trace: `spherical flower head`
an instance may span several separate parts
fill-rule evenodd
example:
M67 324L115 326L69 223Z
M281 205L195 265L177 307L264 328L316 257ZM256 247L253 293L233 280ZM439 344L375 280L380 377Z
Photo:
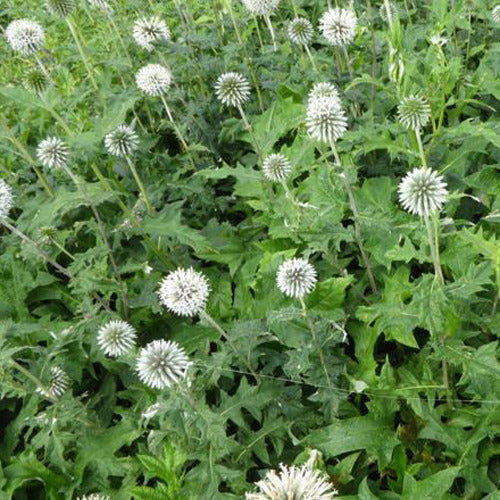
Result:
M492 11L492 17L495 23L500 23L500 5L498 5L494 7Z
M69 151L65 143L56 137L50 137L40 142L37 148L37 157L43 166L49 168L59 168L65 165L68 157Z
M290 39L293 43L300 45L308 45L312 39L313 33L313 29L312 25L309 20L305 18L297 17L288 24L287 32Z
M397 111L399 120L404 127L410 130L419 130L423 128L429 120L431 112L430 105L423 97L413 95L402 99Z
M41 94L45 91L49 84L49 82L47 78L43 72L37 69L33 69L28 72L25 76L23 82L26 89L36 94Z
M87 0L90 6L94 7L94 8L98 9L107 14L111 14L113 11L112 7L110 5L107 0Z
M45 36L43 28L38 23L25 19L19 19L11 22L7 27L5 33L8 42L12 49L19 52L25 56L29 56L33 54L41 48L44 42Z
M308 102L310 103L318 98L325 97L329 97L336 98L340 101L339 93L337 89L334 84L327 82L319 82L314 84L308 95Z
M391 19L394 20L400 17L401 15L401 11L400 7L396 4L392 2L388 2L389 8L389 10L391 15ZM379 11L379 12L381 19L385 22L389 22L389 20L387 12L386 4L385 2L380 6Z
M97 342L101 350L107 355L111 357L117 357L126 354L132 350L136 342L136 330L128 323L121 320L114 320L110 321L99 329L97 338Z
M279 267L277 275L277 284L280 291L289 297L300 298L311 292L315 285L317 280L317 275L313 266L306 260L302 258L295 258L284 261Z
M4 180L0 179L0 221L8 216L9 212L13 206L14 198L13 193L11 188Z
M242 105L249 98L250 92L250 86L246 78L238 72L229 72L221 75L218 79L215 85L216 96L224 105L237 107Z
M271 181L276 182L282 182L287 179L291 172L291 165L289 161L285 155L277 153L267 156L263 163L263 174L265 178Z
M154 44L163 41L170 42L171 34L165 22L157 16L154 16L149 18L141 18L136 21L133 28L133 35L134 39L138 45L148 51L152 51L154 48Z
M331 8L323 14L320 20L320 29L323 35L330 44L336 46L343 46L348 44L354 39L357 22L356 14L351 9L337 8Z
M76 5L75 0L46 0L47 7L51 13L57 16L64 17L68 16L75 9Z
M191 268L185 269L179 268L166 276L160 283L160 288L158 293L160 301L167 309L176 314L182 316L193 316L204 310L207 302L210 290L208 282L202 273L196 271Z
M448 194L447 188L444 178L431 169L422 167L409 172L402 180L398 188L399 200L404 209L408 210L410 213L421 216L428 216L434 211L439 211L445 202Z
M326 475L318 471L312 471L306 466L297 467L280 465L280 471L270 471L266 474L265 478L257 483L258 492L252 493L247 493L245 498L248 500L331 500L336 497L337 492L328 481Z
M334 142L343 135L347 128L347 116L338 97L326 96L314 99L309 101L307 109L306 122L307 129L310 136L319 141L326 143Z
M49 244L53 242L56 238L57 236L57 228L53 226L41 226L38 232L39 234L39 241L43 244Z
M105 147L110 154L120 157L130 156L137 148L138 142L138 136L132 127L125 124L122 124L105 136Z
M186 377L187 370L191 364L184 350L176 342L161 340L152 341L141 350L137 360L136 370L141 381L150 387L157 389L164 389L172 386L178 383Z
M141 89L146 94L154 96L159 96L165 94L168 90L172 82L172 72L167 68L159 64L148 64L139 70L136 75L136 83L139 89Z
M68 390L71 384L71 380L64 370L57 366L55 366L50 368L50 377L46 389L39 388L38 391L41 394L46 397L58 399L60 397Z
M245 7L250 13L257 16L260 15L264 16L270 14L277 9L279 4L280 0L242 0Z

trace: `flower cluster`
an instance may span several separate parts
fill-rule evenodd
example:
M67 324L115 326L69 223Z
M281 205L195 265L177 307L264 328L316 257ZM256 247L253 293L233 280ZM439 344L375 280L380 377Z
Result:
M280 0L242 0L244 6L251 14L256 15L260 15L264 16L270 14L276 10L279 4Z
M287 31L289 37L292 42L298 45L308 45L312 39L313 33L313 29L312 25L309 20L305 18L297 17L289 23Z
M423 128L429 120L431 112L429 103L422 97L413 95L403 99L400 103L397 110L399 120L404 127L410 130L419 130Z
M263 174L265 178L271 181L276 182L281 182L285 181L291 172L291 165L289 161L285 155L279 153L270 155L263 161Z
M306 123L307 129L310 136L319 141L326 143L334 142L342 136L347 129L347 117L340 100L333 92L329 95L325 95L311 99L309 99L307 108Z
M120 157L129 156L136 150L138 143L138 137L135 131L132 127L125 124L122 124L105 136L105 146L109 153L115 156Z

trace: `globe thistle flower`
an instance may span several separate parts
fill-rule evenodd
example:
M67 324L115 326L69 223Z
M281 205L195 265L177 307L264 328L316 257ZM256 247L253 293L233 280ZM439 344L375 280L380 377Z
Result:
M39 241L43 244L50 245L57 236L57 228L53 226L41 226L38 232L39 234Z
M46 0L47 7L51 13L57 16L63 17L67 17L74 10L76 6L75 0Z
M338 99L340 103L340 96L338 91L334 84L327 82L319 82L314 84L308 95L308 102L312 103L315 99L323 97L329 97Z
M43 28L38 23L25 19L19 19L11 22L7 27L5 33L8 42L12 49L19 52L25 56L29 56L35 53L43 46L45 35Z
M38 390L39 393L46 397L57 399L63 395L69 389L71 384L71 380L64 370L57 366L55 366L50 368L50 377L47 386L47 390L40 388Z
M279 4L280 0L242 0L243 4L248 11L252 14L256 16L260 15L265 16L270 14L276 10Z
M402 180L398 188L399 200L403 208L413 214L421 216L428 216L434 211L439 211L445 202L448 194L447 187L443 177L436 172L428 168L420 168L409 172Z
M317 280L317 274L313 266L306 260L302 258L295 258L284 261L279 267L277 275L277 285L281 292L290 297L301 298L313 290Z
M255 493L246 493L245 500L331 500L336 496L337 492L328 481L326 475L318 471L313 471L306 466L297 467L281 465L279 472L275 471L269 471L263 480L259 481L256 485L259 491Z
M65 143L56 137L50 137L40 142L37 148L37 157L43 166L49 168L59 168L65 166L68 157L69 151Z
M298 45L308 45L312 39L313 33L313 29L312 25L309 20L305 18L297 17L289 23L287 31L289 37L292 42Z
M324 13L320 20L320 29L323 35L331 45L338 46L344 46L348 44L354 39L356 26L357 26L357 19L353 11L349 9L337 8L331 8Z
M136 21L133 28L133 35L134 39L138 45L148 51L152 51L154 48L154 43L164 41L168 42L171 38L170 32L165 22L157 16L154 16L149 18L141 18Z
M393 2L388 2L391 18L393 20L401 17L401 10L399 6ZM379 10L379 14L381 18L385 23L389 22L389 18L387 14L387 11L385 2L380 6Z
M136 338L136 330L127 322L120 320L112 320L100 328L98 332L97 342L102 351L107 355L111 357L116 357L126 354L135 346Z
M492 11L492 17L495 23L500 23L500 5L498 5L494 7Z
M87 0L90 6L100 10L106 14L110 14L114 11L107 0Z
M139 70L136 75L136 85L146 94L154 96L161 96L167 92L172 82L172 72L167 68L159 64L148 64Z
M246 78L239 73L235 72L229 72L221 75L218 79L215 85L216 95L219 100L226 106L233 106L237 107L242 105L249 97L250 93L250 86Z
M142 349L137 360L136 370L141 381L150 387L157 389L164 389L170 387L185 378L187 370L191 364L184 350L175 342L161 339L150 342Z
M406 129L413 130L419 130L423 128L429 120L431 113L430 104L422 97L413 95L403 99L399 105L397 111L399 120Z
M345 112L339 99L331 96L326 96L310 100L307 107L306 124L308 132L314 139L327 143L334 141L341 137L347 129L347 117Z
M289 161L285 155L279 153L270 155L263 161L263 174L265 178L271 181L276 182L281 182L285 181L291 172L291 165Z
M185 269L180 268L168 274L160 283L160 288L158 292L160 302L170 311L181 316L193 316L202 312L205 308L208 298L210 290L208 282L202 273L196 271L191 268Z
M76 499L79 500L110 500L112 499L108 496L106 496L99 494L93 493L95 494L85 495Z
M118 157L130 156L137 148L138 142L138 137L135 131L132 127L125 124L121 124L111 132L106 135L104 141L107 151L111 154Z
M36 94L41 94L45 91L49 84L49 81L46 75L41 71L37 69L33 69L28 72L25 76L23 82L26 89Z
M11 188L4 180L0 179L0 221L8 216L9 212L13 205L14 198L13 193Z

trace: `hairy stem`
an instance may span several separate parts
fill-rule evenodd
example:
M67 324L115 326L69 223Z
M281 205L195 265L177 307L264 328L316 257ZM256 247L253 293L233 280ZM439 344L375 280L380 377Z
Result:
M134 177L136 183L144 200L148 213L151 215L153 212L145 187L136 169L135 165L130 156L126 155L125 157L128 165Z

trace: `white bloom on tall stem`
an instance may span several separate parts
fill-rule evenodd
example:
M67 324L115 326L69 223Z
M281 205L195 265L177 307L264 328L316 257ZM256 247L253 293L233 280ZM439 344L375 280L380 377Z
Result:
M129 323L121 320L112 320L101 327L98 332L97 342L101 350L107 355L111 357L116 357L126 354L132 350L135 345L137 336L136 331Z
M347 129L347 117L340 100L336 97L331 95L328 96L318 97L309 101L307 106L306 123L307 129L310 136L319 141L329 144L334 142L342 136Z
M272 40L273 44L274 50L277 50L275 35L272 23L270 19L270 15L276 10L279 4L280 0L242 0L244 5L249 12L256 16L263 16L271 35Z
M308 95L308 102L312 103L315 99L323 97L330 97L338 99L340 102L340 96L338 91L334 84L327 82L319 82L314 84Z
M186 377L186 373L191 363L184 350L176 342L159 339L151 342L142 348L137 359L136 370L141 381L150 387L157 389L164 389L172 386L178 383Z
M412 95L402 99L397 110L399 120L403 126L409 130L419 130L425 127L430 118L431 111L429 103L425 98L416 95Z
M500 23L500 5L498 5L494 7L492 11L492 17L495 23Z
M55 399L57 399L66 393L69 388L71 384L71 380L65 371L58 367L59 366L55 366L50 368L50 376L46 390L41 388L38 389L38 392L44 396Z
M287 30L288 35L291 41L295 44L305 46L309 44L312 39L313 33L313 28L311 23L307 18L297 17L289 22Z
M160 301L169 311L181 316L194 316L204 311L210 291L209 283L203 274L190 268L186 269L179 268L168 274L160 283L160 287L158 293Z
M10 211L13 206L14 198L13 193L11 188L4 180L0 179L0 222L7 217Z
M29 56L35 53L42 48L45 38L45 34L43 29L40 24L26 19L21 19L10 22L5 31L5 35L9 44L13 50L20 52L23 56Z
M109 15L112 14L113 10L108 1L106 0L87 0L89 4L90 5L95 8L100 10L105 13Z
M357 19L355 14L351 9L337 8L331 8L323 14L320 20L320 29L323 35L330 44L334 46L344 46L353 41L355 34L357 23Z
M235 72L228 72L221 75L218 79L215 85L216 95L221 102L227 106L232 106L237 107L242 105L246 101L247 101L250 95L250 86L247 79L239 73Z
M257 483L258 492L245 494L246 500L333 500L337 493L325 474L318 471L314 471L305 465L299 467L280 465L280 471L270 471L266 474L265 478Z
M66 165L69 153L69 150L67 146L63 141L56 137L50 137L40 142L37 148L37 157L43 166L49 168L60 168Z
M140 90L149 95L154 96L163 96L169 89L172 83L172 74L170 70L164 66L159 64L149 64L142 67L136 74L136 83Z
M131 155L137 148L139 139L134 129L130 125L122 124L105 136L105 146L109 153L115 156L121 157Z
M278 287L282 293L288 296L301 299L307 294L311 292L317 281L317 273L313 266L306 260L302 258L293 258L283 262L280 266L278 270L276 279Z
M136 21L133 27L133 35L134 39L138 45L148 51L152 51L154 48L154 44L164 41L168 42L171 38L170 32L165 22L157 16L147 18L143 17Z
M280 153L272 154L266 157L264 161L262 166L263 172L264 177L269 180L275 182L284 182L289 176L291 172L291 166L290 162L286 156Z

